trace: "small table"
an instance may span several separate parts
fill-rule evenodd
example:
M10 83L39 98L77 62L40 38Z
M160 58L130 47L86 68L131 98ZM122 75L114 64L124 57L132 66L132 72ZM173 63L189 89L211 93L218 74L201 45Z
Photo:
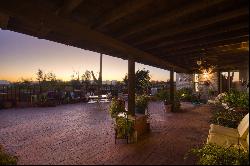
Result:
M89 96L90 101L88 103L94 104L92 103L97 103L97 105L100 111L101 109L102 111L101 103L105 103L109 102L108 95L92 95L94 96Z

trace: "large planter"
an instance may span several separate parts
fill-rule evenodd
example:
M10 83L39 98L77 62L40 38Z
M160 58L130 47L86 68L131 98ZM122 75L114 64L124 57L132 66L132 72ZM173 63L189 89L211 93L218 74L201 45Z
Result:
M172 104L164 104L165 110L165 112L172 112Z
M3 102L3 108L6 108L7 109L12 107L13 105L11 101L7 101Z
M139 108L140 107L135 107L135 113L144 114L145 114L145 109Z
M21 101L16 103L16 107L21 108L31 107L32 106L30 102Z
M248 113L248 110L240 107L236 107L234 110L237 112L242 113Z

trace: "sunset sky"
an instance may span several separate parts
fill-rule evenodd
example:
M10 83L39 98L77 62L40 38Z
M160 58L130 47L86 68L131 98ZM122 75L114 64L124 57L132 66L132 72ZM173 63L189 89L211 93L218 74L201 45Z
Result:
M0 80L18 81L22 78L28 79L32 78L35 82L35 74L39 68L46 72L51 72L55 73L58 79L69 80L74 71L79 71L80 74L84 73L87 70L93 70L96 75L99 70L99 53L88 51L81 49L46 40L40 39L30 36L6 30L0 30ZM122 59L104 55L103 58L103 80L120 80L124 77L127 72L127 61ZM151 80L161 80L165 81L169 79L169 71L160 69L153 67L136 63L136 70L145 68L150 71Z

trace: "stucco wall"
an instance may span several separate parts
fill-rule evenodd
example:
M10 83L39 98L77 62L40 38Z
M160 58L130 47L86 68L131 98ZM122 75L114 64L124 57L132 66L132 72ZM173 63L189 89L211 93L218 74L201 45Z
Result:
M194 89L194 81L193 83L194 79L194 75L192 74L176 73L176 89L178 90L185 87Z
M206 101L209 97L209 91L213 91L216 93L218 93L218 76L216 71L215 73L208 74L208 79L205 78L203 74L199 74L198 82L199 80L198 89L202 99L206 99ZM190 74L178 73L176 75L176 89L178 90L185 87L194 89L194 74Z

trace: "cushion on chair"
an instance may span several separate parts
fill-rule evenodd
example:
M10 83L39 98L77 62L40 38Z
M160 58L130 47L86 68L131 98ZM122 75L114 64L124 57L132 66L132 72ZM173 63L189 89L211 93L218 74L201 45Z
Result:
M248 131L247 138L247 147L248 149L247 150L249 151L249 133Z
M239 133L239 135L242 139L246 139L249 127L249 112L241 121L237 128Z
M239 140L239 143L246 151L248 147L246 140L241 139L237 140L239 139L235 137L231 137L224 135L216 133L213 133L209 134L207 139L207 143L211 143L228 148L230 146L237 146Z
M216 133L212 133L208 135L207 143L213 143L224 147L228 147L233 144L238 144L238 138L234 137L231 137Z
M218 125L212 124L210 126L209 134L214 133L220 134L232 137L239 137L239 133L238 133L237 129L230 128Z

